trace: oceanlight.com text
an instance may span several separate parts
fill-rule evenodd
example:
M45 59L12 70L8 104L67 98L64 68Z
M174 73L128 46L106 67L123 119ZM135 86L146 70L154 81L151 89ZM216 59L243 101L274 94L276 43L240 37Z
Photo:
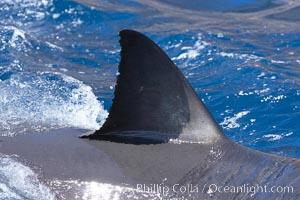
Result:
M151 193L156 193L161 195L166 196L172 193L177 193L181 194L190 193L205 193L209 194L218 193L246 193L252 196L258 193L294 193L294 189L293 186L283 186L261 185L255 184L253 185L249 184L245 184L237 186L229 185L207 184L201 186L196 184L190 184L184 185L176 184L169 186L162 184L137 184L135 188L139 191Z
M247 193L251 195L253 195L257 193L292 193L295 191L294 190L293 186L279 186L265 185L253 184L255 185L245 184L239 186L235 186L223 185L225 186L214 184L210 184L208 185L204 185L203 190L203 191L207 191L207 193Z

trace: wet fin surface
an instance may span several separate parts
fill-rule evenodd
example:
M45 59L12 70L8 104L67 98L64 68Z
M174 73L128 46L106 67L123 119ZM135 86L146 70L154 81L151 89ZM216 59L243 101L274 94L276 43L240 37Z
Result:
M114 133L119 141L123 131L125 137L127 132L133 132L138 135L141 132L157 132L163 135L170 135L170 138L177 138L181 135L188 135L187 140L201 140L204 131L207 138L210 134L214 135L223 134L209 112L180 71L163 50L150 39L144 35L138 32L130 30L123 30L119 33L121 48L121 60L119 66L119 74L117 80L112 107L110 108L109 115L102 127L93 134L87 137L91 139L97 139L113 141Z

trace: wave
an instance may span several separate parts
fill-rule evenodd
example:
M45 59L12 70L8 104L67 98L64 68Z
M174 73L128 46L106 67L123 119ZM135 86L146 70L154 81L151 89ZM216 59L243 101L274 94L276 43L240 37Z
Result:
M39 200L54 200L55 196L46 185L40 183L38 179L38 175L33 172L30 168L22 164L17 161L17 157L14 156L12 157L5 155L0 154L0 199L5 200L5 199L16 200L26 199Z
M107 116L107 112L94 94L91 87L72 77L56 72L38 72L34 73L24 72L13 74L10 78L0 82L0 105L0 132L2 136L12 136L31 131L41 131L49 129L68 127L94 130L99 128L102 124Z

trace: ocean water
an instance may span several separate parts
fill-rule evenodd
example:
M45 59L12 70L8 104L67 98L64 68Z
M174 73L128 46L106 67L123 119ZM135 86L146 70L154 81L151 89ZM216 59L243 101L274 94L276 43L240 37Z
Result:
M120 50L118 32L123 28L139 30L149 36L162 47L181 70L205 103L227 136L238 143L251 148L274 154L300 158L300 34L300 2L283 0L219 0L212 3L203 0L195 1L156 0L154 1L128 0L103 1L97 0L58 1L54 0L0 0L0 135L10 137L29 132L39 132L47 130L68 127L94 130L99 128L106 118L113 96ZM47 187L38 181L37 175L29 168L18 162L18 158L0 154L0 199L50 199L55 197ZM24 187L20 183L30 180ZM14 178L9 174L19 172Z

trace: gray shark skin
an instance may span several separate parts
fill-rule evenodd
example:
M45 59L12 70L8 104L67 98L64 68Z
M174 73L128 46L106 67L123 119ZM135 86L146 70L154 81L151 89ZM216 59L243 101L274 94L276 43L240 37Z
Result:
M130 30L124 30L120 32L121 58L115 94L108 118L101 128L92 134L79 138L86 130L63 129L50 131L43 133L30 133L14 137L0 137L0 153L8 155L15 155L28 166L42 176L41 181L48 183L57 180L75 180L102 183L134 189L132 193L124 191L118 199L192 199L196 200L257 199L300 199L300 164L299 160L262 153L239 145L229 140L223 133L204 104L199 98L181 72L161 49L147 37L140 33ZM75 199L73 191L60 188L56 193L59 199Z
M134 179L141 180L142 175L145 182L158 183L164 178L168 179L164 184L170 186L180 184L185 192L172 190L170 197L192 199L300 199L300 164L299 160L271 155L240 146L229 140L223 133L203 103L180 71L162 50L150 39L141 33L130 30L124 30L120 32L121 58L115 94L108 118L102 127L94 133L84 137L90 139L94 144L98 142L98 148L106 148L100 145L100 141L109 141L116 144L121 143L117 151L111 154L117 162L123 164L123 169L127 168L127 174L133 174ZM128 158L127 149L123 155L122 148L133 148ZM165 142L173 139L183 143L179 144ZM287 187L291 187L293 191L287 192ZM284 186L286 190L282 192Z

